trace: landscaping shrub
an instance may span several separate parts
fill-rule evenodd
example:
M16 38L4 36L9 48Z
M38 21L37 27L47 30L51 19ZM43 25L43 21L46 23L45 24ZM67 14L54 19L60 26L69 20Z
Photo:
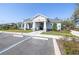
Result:
M63 41L64 53L68 55L72 55L73 54L74 55L79 54L79 43L74 41L74 40L70 41Z
M7 24L0 25L0 30L11 30L18 29L18 28L16 24L12 23L11 25Z
M58 24L54 23L52 29L52 30L56 31L57 29L57 25Z

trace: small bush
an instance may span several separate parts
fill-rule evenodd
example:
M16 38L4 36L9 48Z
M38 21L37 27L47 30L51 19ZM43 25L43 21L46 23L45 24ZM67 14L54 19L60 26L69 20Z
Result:
M56 31L57 29L57 25L58 24L54 23L52 29L52 30Z
M79 43L73 41L73 40L71 41L63 41L64 53L70 55L75 54L73 55L79 54Z

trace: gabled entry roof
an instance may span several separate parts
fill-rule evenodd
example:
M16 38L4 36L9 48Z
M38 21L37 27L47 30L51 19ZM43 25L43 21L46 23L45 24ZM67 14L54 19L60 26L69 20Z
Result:
M42 14L36 14L36 15L32 17L32 21L35 17L36 18L40 16L45 18L49 18L48 17Z
M25 19L24 22L31 23L33 20L34 19L40 16L46 18L46 20L52 23L55 22L55 23L58 22L62 22L62 20L58 19L53 19L49 18L46 16L42 14L37 14L31 18Z
M42 14L36 14L32 19L31 17L32 21L38 22L41 22L48 21L48 17Z

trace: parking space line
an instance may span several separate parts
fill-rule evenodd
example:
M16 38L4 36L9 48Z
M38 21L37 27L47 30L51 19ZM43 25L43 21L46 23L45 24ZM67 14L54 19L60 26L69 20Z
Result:
M4 51L5 52L14 47L27 40L31 38L32 37L29 37L25 39L20 41L19 42L14 44L7 48L1 51L0 52L1 55Z
M55 55L61 55L61 53L56 40L57 39L53 38L53 43L54 47Z
M33 39L39 39L44 40L48 40L48 38L38 37L34 37L32 36Z

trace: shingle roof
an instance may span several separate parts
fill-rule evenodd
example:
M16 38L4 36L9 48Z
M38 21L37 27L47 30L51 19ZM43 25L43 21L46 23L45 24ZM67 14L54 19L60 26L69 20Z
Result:
M49 19L51 23L56 22L54 23L58 22L62 22L62 20L60 19Z
M28 19L24 19L23 23L24 22L28 22L27 23L33 22L32 21L29 17Z

